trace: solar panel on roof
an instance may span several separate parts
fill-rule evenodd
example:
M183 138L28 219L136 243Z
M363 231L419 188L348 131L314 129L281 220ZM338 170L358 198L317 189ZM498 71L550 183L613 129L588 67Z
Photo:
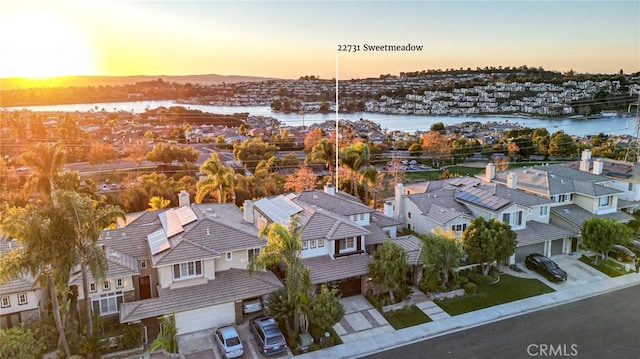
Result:
M193 211L191 207L184 206L176 209L175 208L175 213L181 225L184 226L197 220L197 216L196 215Z
M495 210L500 208L509 203L509 201L505 199L495 196L491 193L475 188L470 188L463 191L456 192L456 198L490 209Z
M159 229L152 233L147 236L149 246L152 256L163 251L170 248L170 245L166 236L164 229Z
M290 216L280 208L276 206L273 202L266 198L264 198L254 202L254 207L258 208L262 212L268 217L271 221L281 223L285 225L289 225Z
M302 208L290 200L282 196L279 196L271 199L270 200L273 204L279 208L289 216L291 216L300 212L303 210Z
M174 210L175 209L169 209L159 215L160 220L166 235L168 239L169 238L184 231L179 219Z

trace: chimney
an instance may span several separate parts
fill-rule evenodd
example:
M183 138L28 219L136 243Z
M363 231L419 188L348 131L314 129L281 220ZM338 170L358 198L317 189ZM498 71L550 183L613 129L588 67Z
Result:
M490 182L494 179L495 175L495 164L491 163L488 163L486 167L485 176L485 182Z
M179 206L181 207L190 205L190 197L189 193L185 190L181 190L178 196L179 198Z
M506 184L508 188L515 189L517 188L517 177L516 173L512 172L511 172L507 174L507 184Z
M603 161L600 159L599 159L594 160L594 161L592 173L596 175L601 175L603 171Z
M244 202L243 214L245 223L246 222L248 222L253 224L254 220L253 208L253 204L252 201L247 199Z
M388 217L392 218L394 217L393 210L393 205L392 201L386 201L384 204L383 214Z
M335 195L335 188L332 183L327 183L324 187L324 192L330 195Z
M591 151L588 149L582 150L582 154L580 164L580 170L585 172L589 172L590 163L591 155Z
M402 196L406 193L403 192L405 191L404 187L402 183L397 183L394 190L395 190L394 195L394 201L395 207L393 211L394 216L397 220L402 215L403 211L402 212L403 208Z

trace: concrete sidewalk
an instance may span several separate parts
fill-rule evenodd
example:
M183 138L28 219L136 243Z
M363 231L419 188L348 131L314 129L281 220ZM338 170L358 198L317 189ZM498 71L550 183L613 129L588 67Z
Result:
M612 291L640 284L640 274L632 273L618 277L596 280L592 282L560 289L554 292L475 311L407 328L365 338L360 340L297 356L304 359L321 358L357 358L435 337L452 333L531 312L580 300Z

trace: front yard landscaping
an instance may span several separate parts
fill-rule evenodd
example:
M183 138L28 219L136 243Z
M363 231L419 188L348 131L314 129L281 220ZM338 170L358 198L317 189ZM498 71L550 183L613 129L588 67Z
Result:
M494 284L479 284L477 293L469 294L463 296L450 299L435 301L442 309L452 316L518 300L543 294L554 292L554 290L537 279L531 279L519 278L504 274L500 274L500 281Z
M582 262L585 263L610 277L617 277L623 275L627 273L622 265L613 261L609 259L604 259L600 258L597 265L593 263L594 258L587 256L583 255L578 259Z
M388 321L391 326L396 330L412 326L430 322L433 321L425 313L414 305L412 305L398 310L390 311L386 313L383 313L384 318Z

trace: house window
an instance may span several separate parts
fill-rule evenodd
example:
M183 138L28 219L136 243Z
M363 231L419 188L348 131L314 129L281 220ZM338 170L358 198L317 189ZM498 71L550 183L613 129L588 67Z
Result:
M116 288L122 288L124 283L123 284L123 280L122 278L118 278L117 280L116 278Z
M304 250L308 249L308 241L304 240L306 241L302 241L302 249Z
M408 218L411 218L411 212L408 212Z
M10 300L9 296L4 296L2 297L1 298L1 307L9 307L10 305Z
M106 280L103 283L103 290L108 291L106 290L110 290L110 281Z
M629 183L628 186L628 191L633 191L633 183Z
M357 215L352 215L352 221L357 221Z
M231 261L232 259L232 252L226 252L226 259L227 261Z
M364 220L364 214L360 214L360 220Z
M256 249L249 249L248 252L248 257L249 261L251 261L255 259L258 255L260 253L260 249L258 248L254 248Z
M97 291L96 284L94 283L90 283L90 292L95 292Z
M610 206L610 196L606 196L604 197L600 197L599 200L599 207L606 207Z
M455 232L462 232L467 229L466 228L467 225L465 224L460 224L456 225L452 225L451 229Z
M139 262L139 267L140 269L144 269L147 268L146 260L142 260L140 261Z
M522 225L522 219L523 211L516 211L518 212L503 213L503 222L504 222L512 226L518 226Z
M27 294L25 293L19 293L18 296L18 304L21 305L27 304Z
M105 295L98 297L92 299L92 305L94 313L98 313L102 316L105 315L118 313L121 303L123 303L123 296L122 292L117 292L114 294Z
M316 240L314 239L310 241L310 248L316 248Z
M201 276L202 276L202 261L192 261L189 262L182 263L173 265L174 275L174 279L178 280Z
M543 217L548 215L548 206L541 206L540 208L539 215Z
M318 239L318 247L324 247L324 240L325 239L322 238Z
M339 252L341 253L355 250L355 239L353 238L346 238L348 239L339 240Z
M564 194L560 195L555 195L550 198L555 202L559 203L570 202L572 201L572 194Z

